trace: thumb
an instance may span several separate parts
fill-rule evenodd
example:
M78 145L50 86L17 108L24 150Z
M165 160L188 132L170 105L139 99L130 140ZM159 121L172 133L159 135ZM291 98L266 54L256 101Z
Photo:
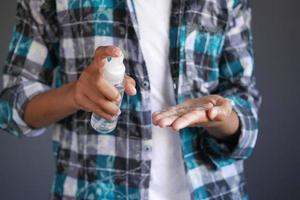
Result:
M230 115L232 111L232 107L229 101L223 98L219 99L218 99L215 106L208 111L208 116L211 121L222 121L224 120Z
M209 110L208 116L211 121L222 121L226 119L229 115L225 109L223 107L219 106L217 106L213 107L213 108Z
M136 95L137 92L136 87L136 83L134 79L127 75L125 75L124 79L124 83L125 91L129 96L133 96Z
M208 116L209 120L214 121L215 121L218 116L220 111L219 112L220 108L221 107L216 106L214 107L209 110L208 111Z

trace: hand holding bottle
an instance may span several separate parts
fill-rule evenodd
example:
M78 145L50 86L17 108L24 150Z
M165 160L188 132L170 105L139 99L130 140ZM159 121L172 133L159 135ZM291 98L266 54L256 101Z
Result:
M73 94L74 103L78 109L84 110L88 112L92 112L108 120L111 120L121 112L116 102L120 102L121 98L120 92L110 83L105 79L104 74L104 67L107 57L117 57L122 56L122 52L119 48L111 46L106 46L104 47L98 47L95 53L94 59L90 65L83 71L78 81L76 81ZM125 92L129 95L135 95L136 92L134 79L126 75L125 74L124 81L124 86Z

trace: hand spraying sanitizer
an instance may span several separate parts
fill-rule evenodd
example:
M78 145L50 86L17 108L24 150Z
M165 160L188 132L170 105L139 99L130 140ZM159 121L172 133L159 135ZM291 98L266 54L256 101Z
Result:
M124 56L122 55L118 57L108 57L104 66L104 78L110 83L115 86L120 93L121 97L123 97L124 90L123 81L125 73L125 67L123 63ZM117 117L112 120L107 120L93 113L91 119L91 125L97 132L102 133L107 133L111 132L116 128L118 117ZM121 99L119 103L118 101L118 106L120 107L122 101Z

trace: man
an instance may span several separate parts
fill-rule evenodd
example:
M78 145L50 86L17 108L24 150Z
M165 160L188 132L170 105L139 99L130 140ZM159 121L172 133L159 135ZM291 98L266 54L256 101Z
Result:
M257 137L257 109L261 99L255 88L253 73L253 57L250 24L251 13L247 0L232 1L210 0L137 1L113 0L98 1L90 0L26 0L20 0L18 4L17 21L4 73L5 88L2 93L1 110L1 127L9 132L19 136L36 136L42 133L47 126L54 123L53 140L54 151L56 158L56 174L52 191L52 199L147 199L153 200L168 199L247 199L243 169L243 162L251 153ZM120 56L123 51L125 55L126 76L124 80L125 93L120 110L114 103L121 99L117 90L103 78L103 65L106 58ZM91 111L106 119L119 115L117 129L107 134L98 133L90 127Z

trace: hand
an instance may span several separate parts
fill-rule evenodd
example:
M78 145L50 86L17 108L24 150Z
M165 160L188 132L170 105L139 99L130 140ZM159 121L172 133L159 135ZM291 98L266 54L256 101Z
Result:
M92 62L81 74L80 78L74 85L73 93L72 93L74 105L77 109L81 109L89 112L93 112L102 117L108 120L112 120L115 116L120 114L121 112L119 108L116 104L121 100L121 96L119 92L115 87L105 80L103 73L104 69L105 59L110 56L115 57L121 56L122 52L119 48L111 46L106 46L97 48L94 58ZM136 94L135 84L135 80L125 74L124 81L124 85L126 93L131 96Z
M160 128L168 127L172 127L176 132L185 127L200 126L212 130L213 134L217 137L224 138L222 137L228 136L235 133L238 128L239 123L238 118L236 113L232 111L232 106L230 102L224 98L218 95L211 95L209 96L192 99L186 101L182 104L172 107L162 111L153 113L152 118L153 124L162 127Z

